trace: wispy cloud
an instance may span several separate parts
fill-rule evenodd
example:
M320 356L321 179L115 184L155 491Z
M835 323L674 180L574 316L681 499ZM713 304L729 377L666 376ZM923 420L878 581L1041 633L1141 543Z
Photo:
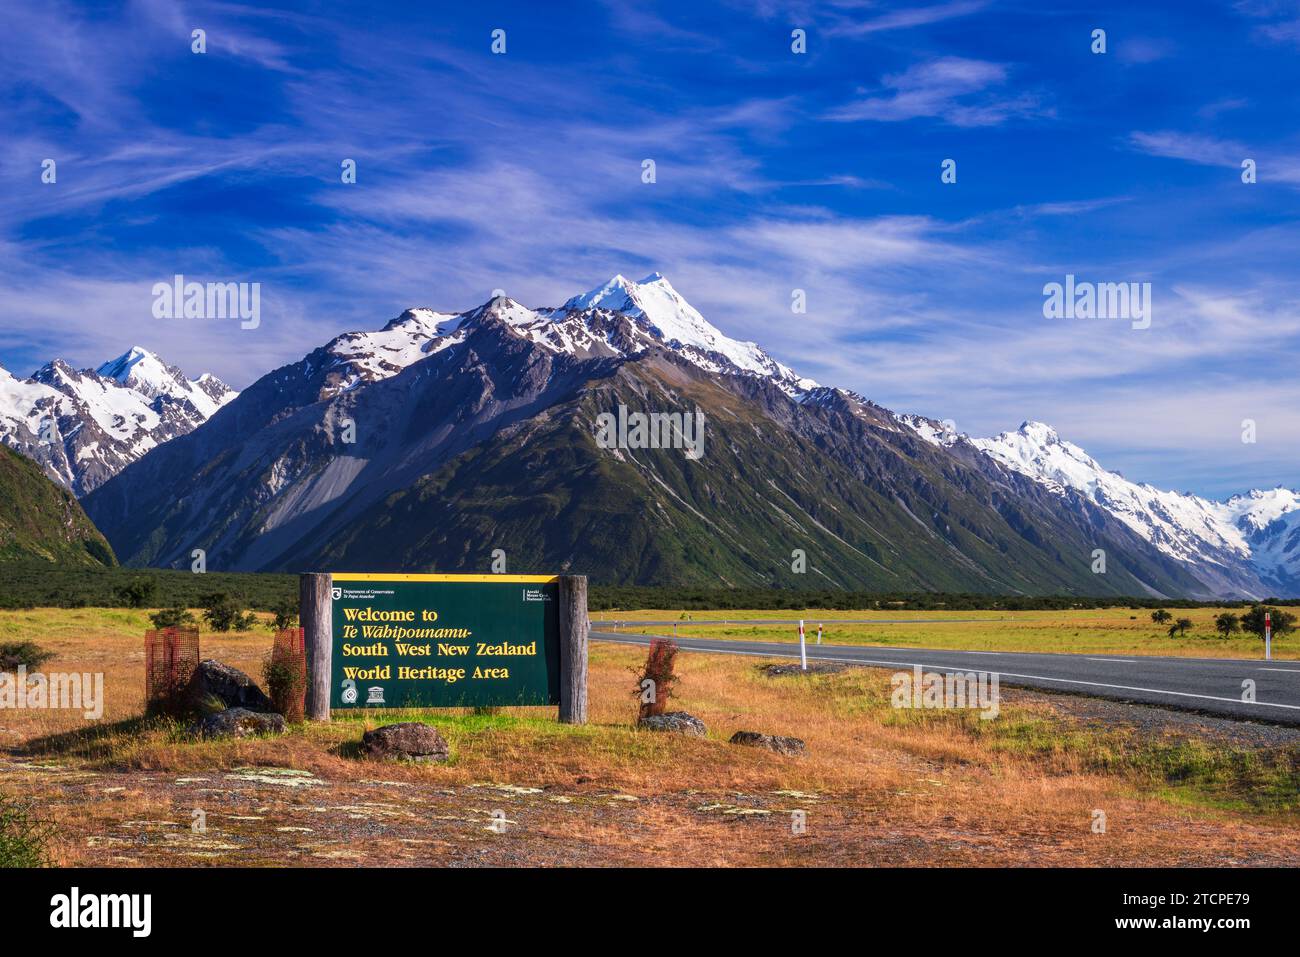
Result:
M988 0L954 0L954 2L908 7L876 13L870 16L841 16L825 31L828 36L856 37L876 33L925 26L967 16L986 8Z
M1134 147L1150 155L1187 161L1201 165L1240 168L1243 161L1249 158L1256 160L1259 181L1272 181L1300 187L1300 157L1275 153L1271 150L1261 153L1237 142L1202 134L1171 131L1145 132L1137 131L1130 134L1129 141Z
M893 122L909 120L921 117L941 119L953 125L971 127L997 125L1014 116L1028 116L1042 113L1042 105L1038 96L1030 92L998 92L1006 84L1009 72L1007 65L981 60L956 57L942 57L913 65L904 72L885 76L878 91L861 90L863 97L828 111L826 118L839 121L871 120Z
M0 361L22 373L57 355L92 366L138 342L195 374L209 369L240 386L347 329L375 328L411 304L458 311L481 303L498 286L528 305L553 305L612 276L661 270L714 324L823 382L853 388L891 407L953 418L973 432L992 432L1038 417L1142 478L1209 489L1267 483L1295 452L1231 459L1222 446L1225 424L1253 413L1265 435L1300 437L1300 399L1282 379L1260 389L1257 357L1297 355L1296 208L1296 183L1295 142L1275 121L1288 104L1276 81L1294 51L1253 28L1283 23L1283 12L1244 18L1228 9L1213 29L1250 53L1234 61L1231 84L1176 55L1199 41L1173 21L1151 24L1150 41L1111 32L1114 52L1152 65L1124 73L1168 92L1152 99L1106 79L1107 59L1086 54L1086 33L1044 10L1019 15L1013 54L997 7L970 1L899 6L863 0L700 7L607 2L573 13L518 3L493 9L510 36L510 54L493 57L483 18L415 5L398 14L328 1L304 13L220 3L135 2L122 10L55 4L13 10L0 37L0 176ZM1042 284L1067 272L1100 281L1152 280L1156 321L1145 335L1119 323L1050 322L1041 316ZM150 287L179 271L202 280L260 281L264 294L260 328L152 319ZM1246 155L1259 161L1259 185L1246 192L1229 171L1219 191L1197 167L1236 169ZM961 185L939 184L938 158L962 156ZM809 54L789 50L791 27L809 29ZM39 182L42 158L59 160L58 185ZM208 55L189 53L192 28L208 30ZM358 161L357 184L339 181L344 157ZM790 312L792 289L806 290L808 313ZM656 160L657 183L642 182L642 160ZM1138 132L1117 139L1116 115ZM1134 151L1176 163L1134 161Z

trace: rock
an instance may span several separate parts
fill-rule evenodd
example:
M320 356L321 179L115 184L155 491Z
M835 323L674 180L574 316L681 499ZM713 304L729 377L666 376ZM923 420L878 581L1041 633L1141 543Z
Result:
M796 755L805 753L806 749L805 741L797 738L775 735L771 735L748 731L737 731L730 740L731 744L750 746L764 748L785 755Z
M369 757L393 760L408 760L424 762L448 760L449 746L438 731L433 727L417 722L405 722L384 726L364 733L361 744L363 752Z
M231 708L202 717L190 727L190 733L207 738L231 737L240 738L263 734L282 734L286 729L286 722L283 715L251 711L243 708Z
M184 700L191 709L200 713L213 711L218 702L222 709L241 709L262 713L275 713L276 709L269 698L248 675L234 668L214 660L208 659L201 662L195 670L184 692Z
M705 738L707 731L705 724L697 718L684 711L675 711L646 717L638 721L638 727L647 730L676 732Z
M842 663L826 662L810 662L806 671L798 664L770 664L762 666L760 670L766 677L778 677L815 674L834 674L842 671L848 666Z

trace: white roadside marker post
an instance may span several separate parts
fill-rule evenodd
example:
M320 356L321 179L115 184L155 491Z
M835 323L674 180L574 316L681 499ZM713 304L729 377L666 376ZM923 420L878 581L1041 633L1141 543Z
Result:
M1266 660L1271 660L1271 613L1266 611L1265 614L1265 640Z
M819 623L818 628L816 645L822 645L823 625Z
M807 671L806 643L805 636L805 625L804 620L799 620L799 627L800 648L801 656L801 669Z

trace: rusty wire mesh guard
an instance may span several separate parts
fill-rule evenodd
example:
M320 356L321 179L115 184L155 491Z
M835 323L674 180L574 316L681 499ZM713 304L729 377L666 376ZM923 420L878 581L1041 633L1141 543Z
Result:
M271 658L271 665L267 675L268 691L277 710L291 723L304 721L307 669L306 671L305 633L303 628L296 627L278 630L275 635Z
M181 696L199 662L199 633L197 629L172 627L153 631L147 631L145 637L146 679L146 707L149 714L177 714L181 708Z

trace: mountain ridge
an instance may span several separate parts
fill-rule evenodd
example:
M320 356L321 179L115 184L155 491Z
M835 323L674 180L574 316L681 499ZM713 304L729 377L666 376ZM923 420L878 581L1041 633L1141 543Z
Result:
M202 424L239 394L206 372L194 381L144 348L135 346L95 369L77 370L60 358L47 363L25 380L0 367L0 442L38 463L49 478L81 497L159 445Z
M87 508L128 563L184 564L193 548L205 549L211 567L290 570L321 566L481 568L490 532L530 567L584 568L606 581L797 585L788 555L805 540L810 575L837 586L1208 596L1212 589L1099 505L1074 492L1067 509L1049 489L977 448L932 443L899 416L849 391L816 385L684 311L657 273L655 297L620 276L559 308L532 310L502 295L458 315L410 308L375 333L344 333L296 362L268 373L199 428L160 447L87 496ZM593 418L600 401L650 410L646 396L675 409L681 394L697 395L711 424L710 462L684 465L679 452L595 448ZM1099 544L1113 555L1108 573L1098 577L1089 565ZM603 307L617 289L626 312ZM485 502L479 482L496 490ZM572 475L586 478L580 497ZM356 442L342 442L350 422ZM536 449L517 439L535 435Z

